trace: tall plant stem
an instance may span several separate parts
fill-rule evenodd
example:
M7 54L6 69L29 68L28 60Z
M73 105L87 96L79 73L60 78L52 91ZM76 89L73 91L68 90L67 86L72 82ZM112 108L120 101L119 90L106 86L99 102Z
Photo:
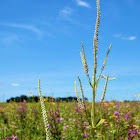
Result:
M93 96L92 107L91 114L92 112L91 116L92 122L92 127L95 128L95 102L96 88L96 66L97 62L96 57L96 50L94 53L95 58L94 56L94 75L92 81L93 81L92 85L93 83Z
M98 127L106 120L101 117L96 123L95 119L95 115L96 111L95 104L96 106L95 100L97 88L98 85L101 77L105 79L106 79L105 87L103 93L103 95L101 100L101 104L102 106L102 103L104 99L106 91L107 85L108 80L113 80L116 78L107 78L110 76L105 77L102 73L106 65L107 60L112 44L110 46L107 53L102 67L101 70L99 77L95 77L97 76L97 57L99 49L98 46L98 36L100 20L100 5L99 0L96 0L97 4L97 16L95 28L94 37L93 46L94 46L93 50L94 56L94 60L93 73L92 82L90 81L90 77L88 71L89 71L86 58L85 55L84 46L83 48L83 44L81 41L82 48L82 52L80 52L80 57L81 55L82 62L84 69L86 75L88 79L88 81L92 89L93 95L92 105L91 110L91 122L92 140L96 139L95 138L96 131L97 127ZM80 88L81 86L81 82L79 79L80 83ZM82 94L83 96L83 90L81 90ZM100 110L101 112L101 107L100 105Z
M92 111L91 109L92 115L91 113L92 119L91 117L92 121L92 127L95 128L95 92L93 88L93 98L92 107Z

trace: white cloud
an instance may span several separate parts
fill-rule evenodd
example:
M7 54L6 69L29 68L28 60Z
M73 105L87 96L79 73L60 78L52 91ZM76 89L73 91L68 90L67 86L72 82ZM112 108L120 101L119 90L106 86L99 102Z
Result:
M119 34L114 34L113 37L118 38L119 38L123 35Z
M7 26L15 28L19 28L28 30L33 32L40 36L42 34L41 30L36 27L33 25L24 24L10 23L0 23L0 25L5 26Z
M77 5L85 7L90 8L90 6L87 2L80 0L76 0Z
M69 7L65 7L59 11L59 16L58 14L57 20L64 20L62 19L69 21L67 22L71 22L72 24L73 20L71 17L72 13L73 13L73 9Z
M127 37L122 35L123 34L114 34L113 36L116 38L120 38L122 40L135 40L136 38L136 36L131 36Z
M63 7L65 8L61 10L60 13L66 15L71 15L73 11L73 9L69 7Z
M132 40L136 39L136 36L132 36L127 39Z
M1 31L0 36L1 47L7 47L5 48L13 47L11 48L15 47L13 48L18 47L18 48L23 44L23 40L21 36L21 35L16 34L16 33L2 32Z
M11 85L14 87L18 87L20 85L17 83L12 83Z

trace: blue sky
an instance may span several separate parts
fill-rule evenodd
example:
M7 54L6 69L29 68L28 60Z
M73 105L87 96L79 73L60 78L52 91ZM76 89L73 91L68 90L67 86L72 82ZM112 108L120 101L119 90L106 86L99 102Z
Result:
M93 72L92 67L94 63L93 58L93 41L96 18L96 0L27 0L5 0L0 2L0 62L1 66L0 71L0 101L5 101L11 97L19 96L23 94L29 96L29 92L30 92L38 97L38 79L41 79L42 96L66 97L64 96L76 96L74 82L76 80L78 85L78 76L79 75L82 82L85 95L91 102L92 98L92 90L89 86L82 64L79 52L81 51L81 40L83 42L91 77ZM111 100L115 99L119 101L123 98L125 100L134 100L134 94L140 94L140 40L140 27L139 29L140 21L139 17L140 11L140 1L134 0L110 0L106 1L100 0L101 10L101 19L99 33L99 48L100 50L98 56L98 72L99 72L110 44L112 43L112 47L108 58L106 67L103 73L106 77L109 73L109 78L116 77L116 80L108 82L108 85L105 100ZM96 101L100 100L104 88L105 80L101 78L97 93ZM78 86L79 93L80 95L80 87Z

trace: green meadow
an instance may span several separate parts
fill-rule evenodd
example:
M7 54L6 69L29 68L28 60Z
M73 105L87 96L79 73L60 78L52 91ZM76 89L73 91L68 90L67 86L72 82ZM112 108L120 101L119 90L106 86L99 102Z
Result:
M100 111L100 103L95 103L96 109L95 121L97 122L99 118L103 118L104 122L95 129L95 134L94 139L111 140L120 140L118 139L126 140L130 140L132 139L139 140L140 136L139 132L140 130L140 102L117 102L104 102L104 103ZM15 136L15 139L24 140L42 140L46 139L46 135L45 128L43 121L41 107L40 103L29 103L23 102L19 103L13 102L8 103L0 103L0 140L7 140ZM59 102L43 102L45 103L50 131L50 139L55 140L80 140L85 139L89 140L92 139L92 133L93 133L91 125L91 117L90 113L92 105L91 103L86 103L86 106L82 109L79 108L76 102L75 103Z

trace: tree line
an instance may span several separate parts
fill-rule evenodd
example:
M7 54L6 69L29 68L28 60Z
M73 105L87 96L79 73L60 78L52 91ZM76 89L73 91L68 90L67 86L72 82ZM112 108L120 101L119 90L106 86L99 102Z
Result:
M73 96L65 97L59 97L55 98L50 96L47 97L43 96L44 100L44 101L49 102L59 102L63 101L68 102L77 102L77 97L71 97ZM14 97L16 98L12 97L6 101L8 102L12 101L17 102L23 102L25 99L27 103L28 102L39 102L39 100L40 100L38 96L34 96L28 97L26 95L22 95L19 97ZM88 102L88 98L85 98L85 101Z

